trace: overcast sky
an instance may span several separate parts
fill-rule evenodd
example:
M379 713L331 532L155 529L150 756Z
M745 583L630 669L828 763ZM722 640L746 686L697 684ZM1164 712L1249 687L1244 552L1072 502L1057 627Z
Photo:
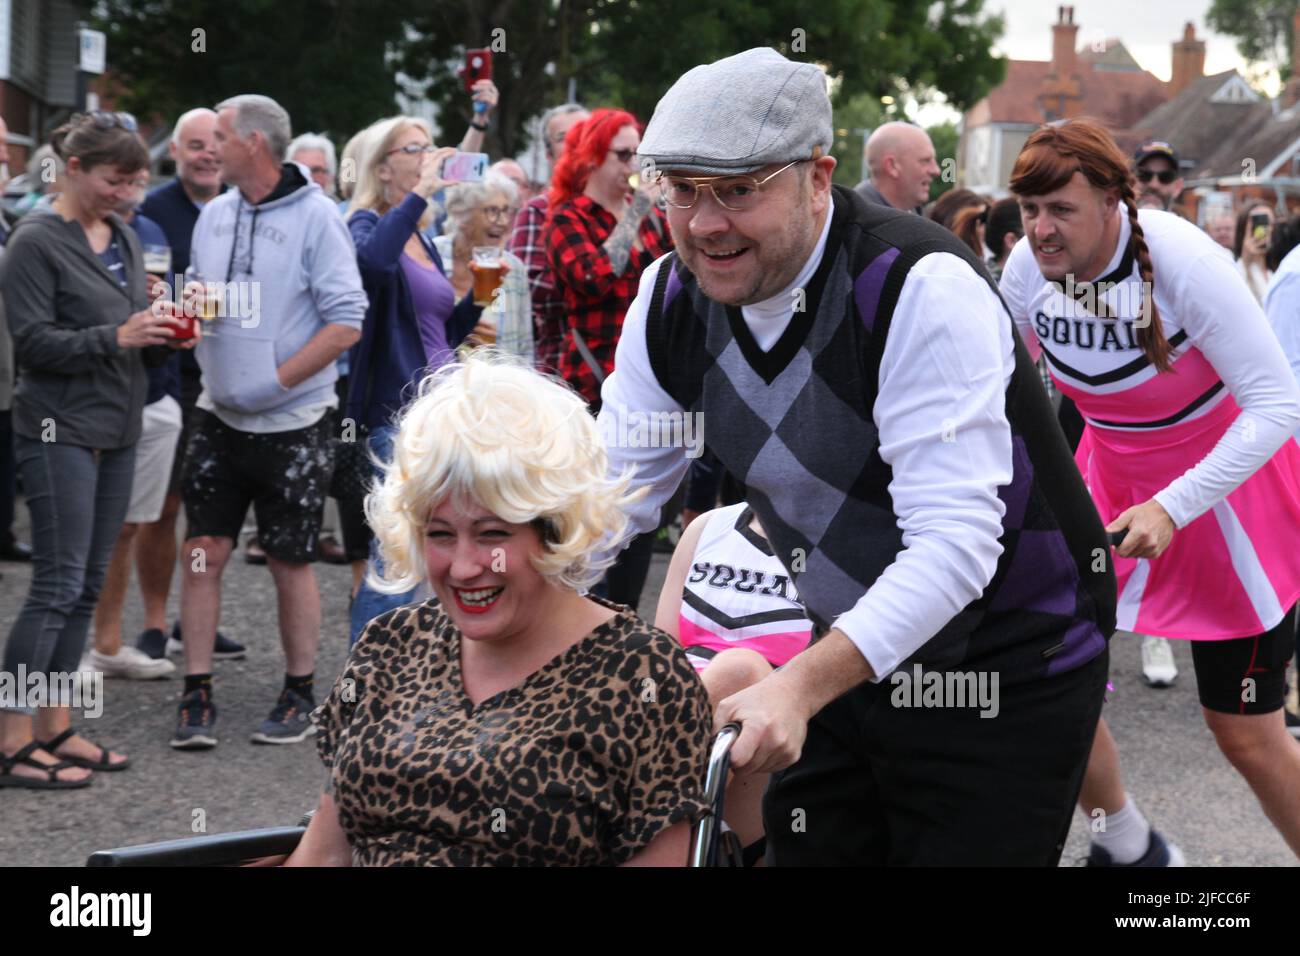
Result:
M1184 24L1189 21L1195 25L1197 37L1206 41L1206 74L1235 68L1244 74L1247 66L1236 50L1234 39L1210 32L1204 21L1212 0L1075 0L1074 21L1078 28L1078 47L1109 37L1119 38L1141 66L1162 80L1170 79L1172 43L1181 38ZM1004 14L1005 34L994 50L1010 59L1051 60L1051 25L1056 22L1058 3L1047 0L986 0L986 10ZM916 118L924 125L959 117L951 109L935 105L921 110ZM1275 93L1275 89L1266 84L1266 92ZM1276 74L1270 79L1276 83Z
M1181 38L1184 24L1189 21L1195 25L1197 37L1206 40L1206 73L1213 73L1232 68L1244 70L1244 63L1235 48L1235 40L1209 32L1204 19L1212 0L1079 0L1073 4L1080 46L1105 37L1118 37L1141 65L1162 80L1169 80L1171 68L1171 42ZM989 12L1002 12L1005 18L1005 33L996 51L1017 59L1050 60L1050 25L1056 21L1058 4L1047 0L985 0Z

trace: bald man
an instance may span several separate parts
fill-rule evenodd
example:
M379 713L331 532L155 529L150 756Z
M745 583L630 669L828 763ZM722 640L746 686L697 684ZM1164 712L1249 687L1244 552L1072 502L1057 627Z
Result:
M924 203L928 201L931 180L940 173L933 145L927 133L918 126L904 122L889 122L877 128L867 140L866 157L871 179L858 185L855 190L869 201L903 210L910 210L919 214Z
M179 653L182 646L179 621L174 626L168 642L166 606L177 556L175 525L181 504L180 480L189 434L189 424L201 387L201 374L193 353L188 351L172 358L161 371L174 373L165 390L181 404L184 423L163 508L159 521L140 525L136 540L136 568L144 607L145 627L137 639L137 648L152 658L161 659L168 652ZM176 165L176 178L150 192L140 211L161 226L171 249L172 274L184 274L189 265L192 233L202 207L223 191L215 144L216 112L198 107L183 114L175 124L168 150ZM241 659L245 648L218 631L216 659Z
M515 183L518 193L519 206L522 206L532 199L535 193L525 171L519 163L511 159L503 159L491 165L490 172L498 172Z

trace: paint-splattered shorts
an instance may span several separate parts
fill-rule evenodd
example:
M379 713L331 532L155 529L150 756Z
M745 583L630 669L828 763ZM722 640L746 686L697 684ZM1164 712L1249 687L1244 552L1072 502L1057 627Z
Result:
M288 563L307 563L315 561L325 502L332 475L335 439L328 414L309 427L277 433L249 433L231 428L210 412L195 408L181 489L190 537L209 536L237 539L250 502L257 520L259 544L269 556Z

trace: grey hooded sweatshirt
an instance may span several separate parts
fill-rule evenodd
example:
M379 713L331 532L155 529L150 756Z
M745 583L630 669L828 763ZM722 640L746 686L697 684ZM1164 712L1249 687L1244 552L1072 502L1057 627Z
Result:
M108 217L126 271L125 290L94 253L79 223L65 220L50 207L36 207L17 224L0 261L0 287L20 378L13 400L13 429L20 436L104 450L126 447L138 441L147 386L145 364L162 364L171 352L167 345L145 349L119 347L116 330L133 314L150 307L140 245L133 231L114 213Z

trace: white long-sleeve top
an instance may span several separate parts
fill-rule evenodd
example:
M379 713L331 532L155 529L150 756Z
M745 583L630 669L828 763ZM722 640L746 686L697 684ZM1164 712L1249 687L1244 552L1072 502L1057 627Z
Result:
M1263 298L1263 305L1267 319L1280 343L1295 380L1300 384L1300 247L1296 247L1282 260L1277 271L1271 276ZM1300 432L1296 432L1296 438L1300 441Z
M1184 330L1188 339L1175 351L1177 356L1197 347L1227 388L1182 421L1208 415L1230 393L1242 410L1236 422L1220 438L1211 452L1154 496L1180 529L1216 505L1261 467L1300 425L1300 390L1259 305L1226 251L1193 225L1170 213L1141 209L1139 218L1150 252L1154 277L1154 297L1167 340ZM1040 349L1033 317L1060 295L1043 276L1024 237L1009 256L1001 281L1001 292L1032 355L1037 359ZM1094 377L1125 366L1141 353L1130 349L1080 348L1077 343L1052 343L1049 349L1071 367ZM1107 300L1120 319L1135 319L1141 306L1140 297L1118 286ZM1122 380L1095 388L1071 379L1071 387L1100 394L1126 390L1157 374L1152 367ZM1109 275L1119 267L1131 233L1123 208L1114 213L1121 223L1116 250L1102 275ZM1085 400L1079 399L1080 413L1089 419ZM1251 427L1237 427L1248 420Z
M879 434L881 458L893 469L889 489L903 537L903 551L851 608L834 621L861 652L880 681L986 590L1003 549L999 541L1005 509L997 490L1012 480L1012 440L1005 409L1005 392L1015 365L1011 323L993 291L962 259L943 252L920 258L910 271L899 296L881 363L874 419ZM631 509L630 520L639 533L654 528L661 508L680 483L689 464L687 450L666 440L658 447L629 447L619 441L619 416L641 421L652 412L683 413L683 409L661 388L651 368L646 343L646 314L661 259L644 272L637 296L626 315L612 375L604 382L599 423L606 440L613 475L634 468L636 486L649 485L651 492ZM819 266L830 224L828 218L815 251L790 287L763 302L741 308L744 320L762 349L771 349L793 317L793 289L808 281ZM704 429L727 429L731 423L705 420Z

